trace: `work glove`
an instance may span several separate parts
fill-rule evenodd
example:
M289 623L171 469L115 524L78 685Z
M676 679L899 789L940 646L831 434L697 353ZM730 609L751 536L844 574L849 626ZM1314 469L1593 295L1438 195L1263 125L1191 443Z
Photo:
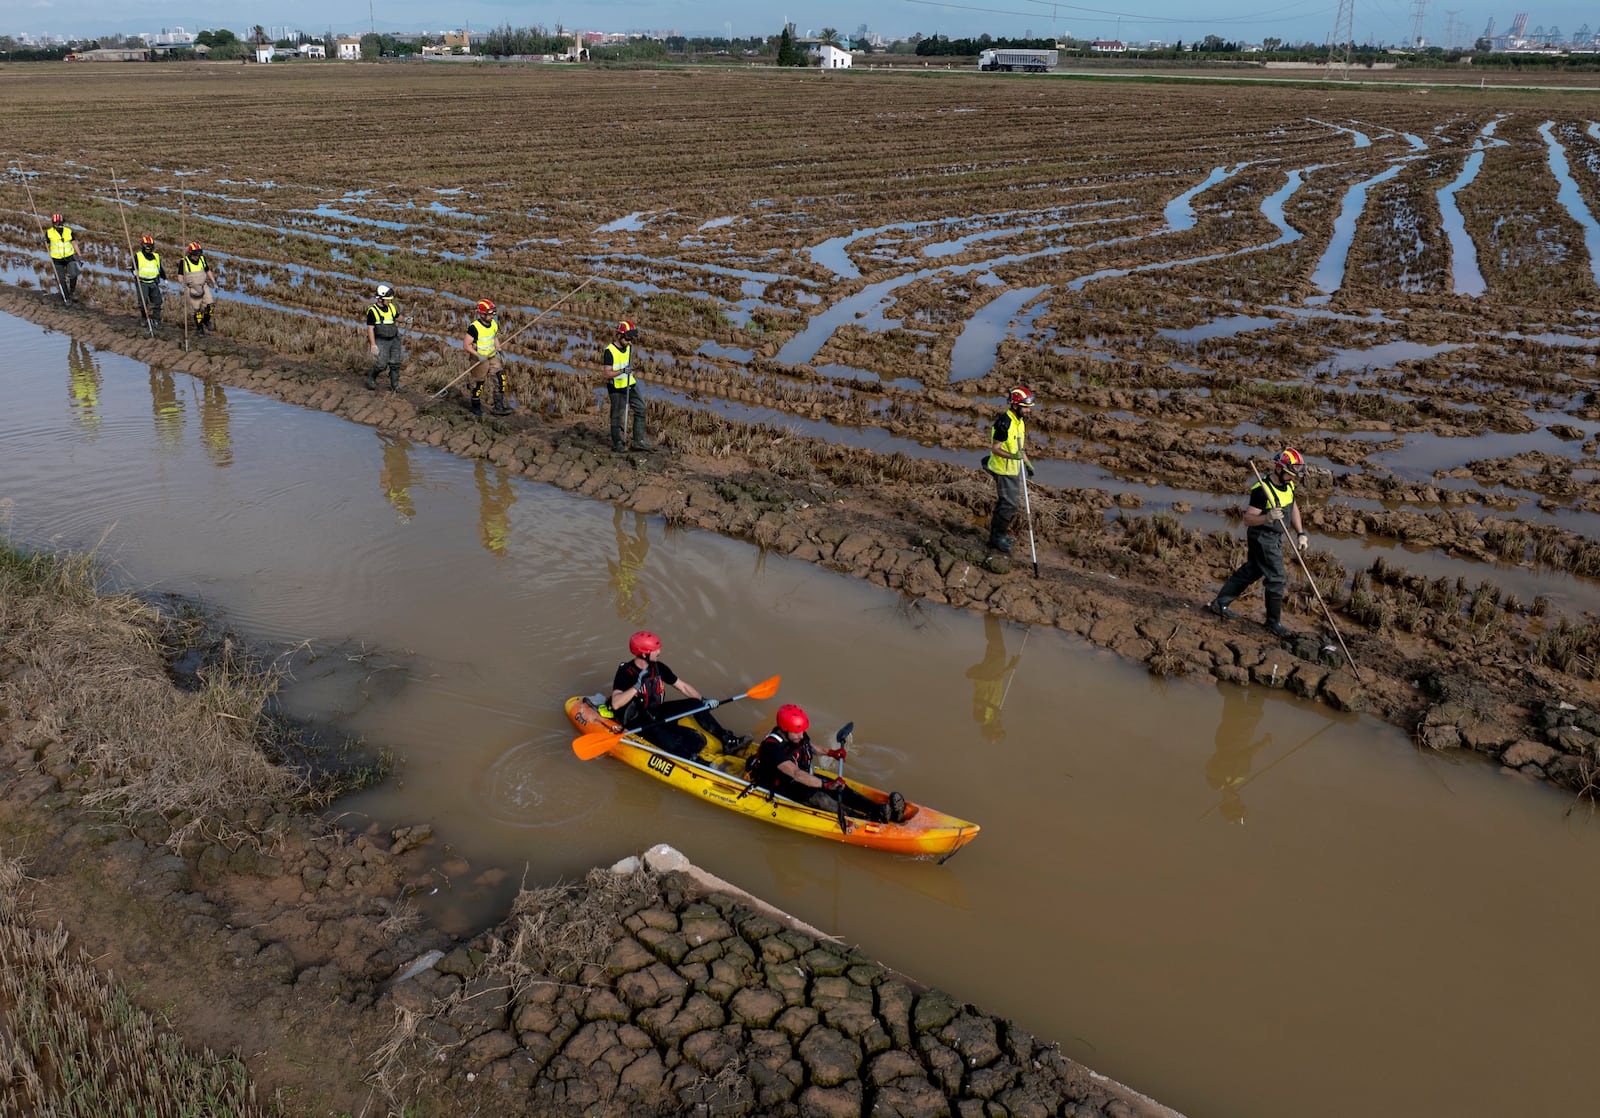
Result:
M1282 507L1274 507L1266 510L1265 515L1269 521L1278 522L1282 521L1284 513Z
M1035 468L1031 462L1025 461L1024 464L1027 476L1031 479L1035 474Z
M369 346L370 352L375 355L379 352L379 346L375 343Z
M1305 551L1309 543L1309 537L1305 532L1300 532L1297 538L1297 546L1300 551Z
M847 759L847 749L841 746L827 751L825 755L830 758L842 762Z
M720 705L720 701L715 699L706 699L704 702L707 709L715 709Z
M825 790L832 792L837 791L844 787L844 781L837 778L824 780L821 787Z

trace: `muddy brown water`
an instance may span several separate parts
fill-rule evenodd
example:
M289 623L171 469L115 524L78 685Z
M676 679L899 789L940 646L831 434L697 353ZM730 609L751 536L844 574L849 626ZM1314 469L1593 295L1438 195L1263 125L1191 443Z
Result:
M0 418L0 498L11 538L26 545L99 548L118 584L204 598L245 635L283 648L306 642L285 698L293 712L396 753L396 779L335 809L348 824L425 822L474 869L507 867L506 889L475 895L442 873L428 911L457 931L497 919L515 882L571 878L658 841L917 978L1014 1019L1088 1064L1190 1115L1570 1112L1587 1106L1588 1011L1560 954L1600 924L1600 898L1584 886L1600 868L1600 827L1558 793L1473 760L1419 756L1394 728L1264 690L1165 681L1059 634L917 603L817 568L544 487L332 417L157 369L0 315L6 407ZM705 692L724 696L781 673L778 697L722 711L729 726L759 732L782 700L802 702L823 731L855 721L850 772L983 824L982 836L946 866L839 847L719 812L609 760L577 761L560 701L605 686L635 627L661 632L667 661Z

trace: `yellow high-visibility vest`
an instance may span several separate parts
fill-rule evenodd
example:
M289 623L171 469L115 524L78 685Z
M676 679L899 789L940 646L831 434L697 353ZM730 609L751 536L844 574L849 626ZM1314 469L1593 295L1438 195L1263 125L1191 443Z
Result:
M142 250L136 254L137 274L139 279L145 281L153 281L161 277L161 260L159 252L146 255Z
M498 332L498 321L493 318L487 326L475 318L469 324L469 329L474 333L476 354L481 358L493 357L496 352L496 336Z
M59 230L52 225L46 231L50 254L51 258L57 260L67 259L75 255L75 248L73 244L73 232L70 227L64 226Z
M606 353L614 373L611 383L612 388L620 390L633 386L636 381L630 370L631 362L631 344L620 348L614 342L606 346Z
M208 265L203 254L201 254L197 261L186 255L180 260L180 267L183 272L187 273L207 270Z
M989 455L987 467L991 472L1005 476L1017 476L1023 468L1022 457L1025 433L1025 423L1015 412L1008 409L1007 414L1011 420L1006 439L1002 447L1005 452L1014 456L1009 458L999 457L993 453Z

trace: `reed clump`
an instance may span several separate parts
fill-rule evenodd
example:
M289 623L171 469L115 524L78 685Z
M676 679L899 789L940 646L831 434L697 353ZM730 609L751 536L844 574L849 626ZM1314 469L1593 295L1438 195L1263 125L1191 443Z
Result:
M30 554L0 540L0 662L17 666L0 683L0 705L37 714L36 757L54 772L72 774L85 788L81 804L120 815L159 814L173 827L167 843L177 850L191 835L223 833L253 804L287 800L305 790L304 780L269 761L264 750L274 735L266 707L278 687L278 674L226 639L195 676L191 689L176 688L166 669L173 624L151 605L129 594L101 590L102 574L93 554Z

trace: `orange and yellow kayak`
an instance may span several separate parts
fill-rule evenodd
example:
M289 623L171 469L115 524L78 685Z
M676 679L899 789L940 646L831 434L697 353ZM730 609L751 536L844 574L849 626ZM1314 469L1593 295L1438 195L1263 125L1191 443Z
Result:
M676 788L726 808L796 831L835 841L903 854L948 857L976 837L980 826L918 804L906 801L903 823L882 823L847 817L848 830L841 830L837 813L794 802L749 783L742 777L753 745L743 752L728 753L689 716L678 723L703 734L707 743L698 760L692 762L673 755L620 728L616 722L601 715L586 697L570 697L564 708L575 727L584 735L603 730L616 732L609 753L625 763ZM847 778L847 785L875 802L887 803L889 793Z

